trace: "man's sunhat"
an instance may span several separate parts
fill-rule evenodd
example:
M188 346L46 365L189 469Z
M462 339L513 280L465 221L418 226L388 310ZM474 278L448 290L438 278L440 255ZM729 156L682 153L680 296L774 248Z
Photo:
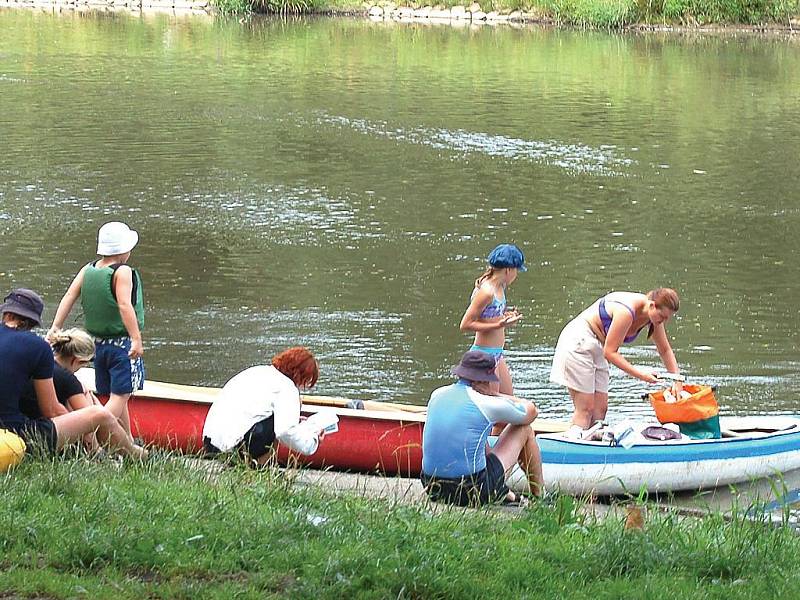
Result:
M451 373L455 376L471 381L496 382L500 380L495 373L496 367L496 360L492 355L482 351L476 350L469 350L462 357L460 363L452 368Z
M128 227L125 223L119 222L110 222L105 224L99 229L98 236L97 254L101 256L110 256L127 253L133 249L138 242L138 233Z
M524 263L525 259L522 251L515 244L500 244L491 251L488 257L488 262L492 267L505 268L515 268L523 272L528 270Z
M5 297L2 305L0 305L0 313L12 313L19 316L27 318L35 322L37 326L41 326L41 319L44 308L44 303L41 297L35 292L29 289L23 288L18 288L13 290Z

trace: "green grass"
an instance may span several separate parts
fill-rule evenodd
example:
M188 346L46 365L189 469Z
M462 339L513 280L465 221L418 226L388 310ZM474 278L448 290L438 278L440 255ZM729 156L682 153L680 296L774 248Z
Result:
M625 531L619 518L598 522L582 517L576 502L567 496L527 510L515 518L496 510L479 511L399 504L353 496L333 496L318 488L296 488L282 472L255 472L236 467L211 478L165 456L142 464L91 463L80 460L26 461L15 471L4 476L0 490L0 595L64 598L78 597L151 598L487 598L500 593L515 598L656 598L760 598L793 597L800 578L800 541L791 531L738 517L696 520L658 513L651 514L644 531Z

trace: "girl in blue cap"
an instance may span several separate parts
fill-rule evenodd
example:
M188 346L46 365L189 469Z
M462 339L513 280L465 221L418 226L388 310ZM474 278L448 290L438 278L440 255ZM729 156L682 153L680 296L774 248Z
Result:
M505 291L516 279L518 272L527 270L524 264L524 254L515 244L500 244L492 250L488 257L488 269L476 280L470 303L460 323L461 331L475 331L474 343L470 350L478 350L491 354L497 362L497 372L500 382L492 385L501 393L513 396L513 386L510 372L503 356L505 337L505 328L517 322L522 316L518 311L507 306Z

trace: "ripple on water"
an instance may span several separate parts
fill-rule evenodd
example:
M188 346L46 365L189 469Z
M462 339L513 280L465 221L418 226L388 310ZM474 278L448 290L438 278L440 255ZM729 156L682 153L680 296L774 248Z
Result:
M244 307L237 310L232 307L209 307L194 311L187 311L169 316L168 330L195 331L197 337L176 342L158 338L147 341L153 352L169 357L170 371L182 379L197 383L197 365L203 365L203 385L221 385L236 372L255 364L264 364L276 353L288 347L302 345L312 348L321 365L321 376L314 393L370 399L393 400L399 395L416 396L420 391L412 387L418 377L407 375L415 366L402 329L407 315L388 313L377 310L355 311L326 311L320 308L266 311L261 307ZM236 355L217 362L207 360L218 348L237 347ZM249 357L247 362L236 364L232 360L241 357ZM154 364L160 363L159 356L153 356ZM230 323L237 323L233 330Z
M410 128L394 127L385 121L372 121L319 113L317 124L350 129L365 134L429 147L461 154L480 154L517 161L526 161L558 167L572 172L611 176L625 175L621 170L636 163L633 159L619 155L616 147L607 145L596 147L580 144L571 144L553 140L529 140L487 133L424 127Z
M186 205L192 205L198 209L198 217L231 230L246 231L275 243L304 245L322 242L350 242L354 240L386 238L384 221L376 220L375 207L362 207L360 203L346 197L331 197L325 188L308 189L299 187L270 186L261 188L250 185L246 192L226 192L220 195L202 196L191 195L185 198Z

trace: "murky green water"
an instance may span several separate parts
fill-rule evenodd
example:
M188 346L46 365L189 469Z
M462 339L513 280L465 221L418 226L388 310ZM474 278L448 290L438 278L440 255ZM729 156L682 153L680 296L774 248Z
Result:
M680 316L669 328L680 363L699 379L717 384L728 412L795 412L800 399L798 299L800 240L800 45L787 39L630 36L575 32L432 28L334 20L240 24L188 19L66 16L0 10L0 288L24 285L40 290L48 303L48 320L75 271L92 257L96 228L107 219L124 219L142 234L132 260L143 272L148 304L145 357L151 379L217 385L236 372L295 342L311 346L322 360L319 393L422 402L471 342L457 327L485 255L497 241L514 241L523 247L533 268L509 289L509 299L527 315L508 340L509 358L519 392L538 401L547 416L569 413L567 394L547 382L552 350L562 325L605 290L674 286L684 297ZM644 412L639 382L617 375L612 382L612 411ZM657 364L655 349L642 343L631 349L635 363Z

